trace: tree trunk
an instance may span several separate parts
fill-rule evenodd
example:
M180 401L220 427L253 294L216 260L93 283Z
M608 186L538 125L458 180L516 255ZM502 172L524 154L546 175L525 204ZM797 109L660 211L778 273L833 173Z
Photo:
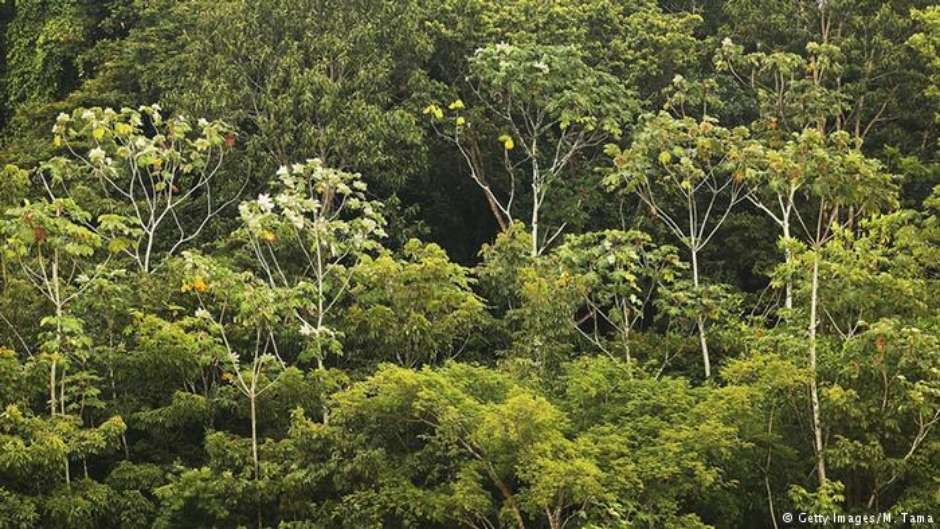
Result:
M531 249L531 255L533 258L538 256L539 242L538 243L539 231L539 206L538 199L540 188L536 183L532 183L533 199L532 210L531 233L532 242Z
M518 529L526 529L522 516L515 501L515 497L505 483L497 477L495 473L491 469L490 473L497 487L500 491L503 497L509 505L512 515Z
M703 315L698 314L696 320L704 366L705 378L710 378L710 362ZM692 261L693 281L694 287L698 288L700 283L699 278L697 251L694 246L695 241L692 241L691 256Z
M819 264L819 247L814 249L811 287L809 333L809 356L811 373L810 384L814 440L814 448L816 455L816 465L820 486L825 485L826 481L826 470L823 449L823 439L817 381L817 340L816 336L817 324L818 288Z
M150 261L154 239L154 227L151 227L149 234L142 266L144 274L149 274L150 268Z
M56 358L53 354L51 363L49 383L50 405L50 416L55 416L57 404L56 395Z
M470 141L468 164L470 164L470 170L476 177L489 207L500 228L501 233L507 231L511 224L512 220L505 218L491 189L484 173L484 166L477 141Z
M766 461L766 465L764 469L764 481L768 504L769 512L774 529L778 529L777 519L770 480L770 469L772 457L772 445L769 443L772 435L774 418L774 409L771 407L768 425L768 448Z
M703 359L705 378L710 378L710 361L708 349L705 332L704 321L703 317L700 314L697 318L697 325Z
M64 458L64 476L66 487L69 491L71 486L70 469L70 462L67 453Z
M563 529L562 510L560 506L555 509L556 510L545 509L546 514L549 524L550 529Z
M785 308L789 310L793 308L793 284L792 280L789 276L786 278L785 289ZM786 210L782 216L782 222L783 236L786 242L789 242L791 235L789 223L789 212ZM785 263L789 265L791 263L792 253L788 245L784 250L785 256Z
M251 430L251 443L254 477L256 484L260 479L260 468L258 452L257 431L256 392L253 386L249 394ZM258 529L262 529L262 508L261 503L260 490L256 488L256 519ZM254 380L251 385L254 386Z
M63 367L61 375L59 378L60 393L59 398L59 403L60 411L61 415L66 415L65 385L66 381L67 363Z
M57 385L56 375L57 367L57 360L62 348L62 322L63 312L60 294L58 270L58 254L57 251L53 253L53 260L51 264L51 271L53 291L55 298L56 336L56 349L53 353L51 358L50 377L50 415L55 416L57 412L57 399L56 395Z
M623 321L622 338L624 343L625 353L625 358L627 363L630 364L632 360L629 341L630 328L629 315L629 310L626 301L623 301L621 305Z
M260 473L258 452L257 433L256 395L253 390L249 395L250 407L251 433L252 460L255 480L260 479Z

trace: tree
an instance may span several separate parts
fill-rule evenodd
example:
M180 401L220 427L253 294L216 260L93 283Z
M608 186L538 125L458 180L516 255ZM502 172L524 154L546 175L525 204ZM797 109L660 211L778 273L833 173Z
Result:
M572 320L573 326L602 350L610 354L604 345L598 327L611 327L616 335L628 363L632 361L630 347L631 331L648 317L652 299L659 288L667 288L677 280L683 268L674 246L656 246L647 234L637 231L625 231L609 230L569 237L554 253L561 265L572 273L585 276L588 286L584 301L587 314L578 321ZM593 320L593 334L589 335L580 329L587 319Z
M930 271L936 262L937 236L936 220L908 210L875 216L859 223L858 230L839 230L823 250L820 295L830 330L835 331L834 357L830 364L832 383L823 394L830 412L833 446L828 449L833 467L850 475L863 474L867 477L860 484L846 478L846 495L865 509L877 508L897 494L896 483L901 477L916 482L924 477L922 464L934 456L926 442L940 421L940 404L935 365L937 356L936 311L937 281Z
M735 206L746 198L745 179L749 132L744 128L729 129L719 126L714 118L706 116L699 120L690 117L676 118L663 112L647 117L634 136L631 146L625 151L614 145L608 146L607 152L613 158L614 170L605 180L609 188L635 194L641 202L690 252L693 287L698 290L701 286L699 256L702 249L711 241ZM706 379L711 373L704 315L698 315L696 320Z
M12 506L26 515L25 520L36 517L33 496L41 502L45 522L52 526L60 524L91 529L107 516L107 505L100 501L108 490L89 478L86 465L84 478L73 483L67 479L64 487L49 486L57 480L49 479L63 462L74 458L83 460L90 456L107 454L117 443L126 426L120 417L113 417L92 428L86 427L73 417L38 417L14 404L8 404L0 416L0 439L6 447L0 461L0 476L4 480L3 496L5 507ZM3 517L4 524L18 519Z
M474 172L504 206L512 187L516 188L512 217L529 225L529 167L516 167L517 179L513 187L505 170L505 147L499 136L513 134L504 120L481 103L473 89L480 81L467 80L476 50L493 47L500 43L536 51L543 46L572 48L580 60L596 72L610 74L630 98L623 102L628 120L620 125L627 134L639 109L657 109L673 76L707 61L699 27L701 20L695 13L669 9L652 0L625 3L612 0L561 0L548 4L535 0L443 0L430 7L426 25L436 47L427 71L445 85L433 100L446 114L457 117L446 107L459 98L467 107L459 113L470 126L461 132L461 141L474 159ZM432 144L435 155L428 167L428 185L413 190L436 239L458 260L472 259L478 246L509 226L499 226L504 215L488 201L486 190L468 177L467 163L457 148L446 140ZM565 233L607 228L618 213L616 204L604 199L599 173L593 171L598 149L587 149L573 158L570 169L553 185L539 214L545 239L566 222ZM513 135L514 149L510 154L515 164L524 155L520 138ZM439 123L438 129L454 137L451 123ZM551 146L542 139L539 147L548 158ZM458 235L463 232L473 233L473 240ZM460 247L466 257L454 252ZM476 199L468 203L466 195Z
M520 305L521 285L518 271L532 264L534 260L531 256L531 235L522 223L517 221L509 229L498 234L493 244L484 244L479 252L482 261L477 265L476 272L481 290L486 298L492 305L492 309L500 316Z
M116 36L121 33L120 28L111 27L107 18L121 11L129 3L125 0L113 0L92 4L66 0L50 2L34 1L6 3L3 8L2 36L4 43L0 87L0 127L4 126L8 118L24 105L49 103L65 95L81 83L81 78L88 61L85 54L104 38Z
M354 266L367 252L379 249L378 239L385 236L384 222L379 203L366 199L366 186L360 176L327 167L319 160L309 160L305 163L281 167L278 171L281 189L274 198L266 194L260 194L257 200L243 202L239 208L243 225L240 235L253 255L263 277L272 288L292 289L296 296L292 307L294 317L299 324L299 333L310 341L300 360L314 359L319 369L323 369L327 353L341 353L341 344L331 319L338 303L348 294Z
M328 466L344 461L356 461L340 470L370 479L344 481L334 515L340 524L355 519L360 526L381 525L370 520L407 520L415 524L451 524L484 529L507 526L522 529L546 526L554 529L601 526L668 527L705 527L697 516L682 510L680 497L721 486L719 464L736 444L735 430L721 410L735 400L730 394L712 398L678 380L624 377L630 366L608 357L586 357L564 367L561 393L551 397L518 382L505 372L457 363L414 371L389 365L335 396L334 419L328 430L299 416L291 436L303 460L333 443L338 447L337 460L320 463ZM388 505L387 498L412 498L407 506Z
M187 272L182 289L194 293L199 303L196 317L205 321L207 332L216 340L216 346L222 348L228 361L229 372L224 376L249 400L253 478L257 481L262 478L258 449L258 398L274 387L287 366L279 353L275 332L282 323L285 298L290 294L270 288L247 272L236 273L210 258L187 252L184 256ZM262 527L260 499L257 506L258 528ZM242 366L250 360L248 367Z
M444 110L434 103L423 110L432 116L437 132L457 147L473 180L481 189L493 214L503 231L508 229L516 217L515 199L527 192L532 256L540 255L564 230L567 223L562 222L551 230L542 230L541 217L547 198L568 180L576 185L581 176L579 167L589 166L592 149L621 134L622 128L636 107L635 96L612 76L587 64L578 49L570 46L519 46L502 43L481 48L470 59L469 91L481 108L467 118L462 113L466 106L460 98L449 104L446 120ZM490 132L484 125L483 115L501 132L497 139L503 146L503 179L498 184L487 178L481 146Z
M814 449L816 453L817 476L822 486L826 481L825 459L817 376L817 331L819 323L819 272L823 247L835 235L837 227L853 224L861 214L896 205L896 187L890 175L883 172L881 165L876 161L865 157L858 149L859 143L843 132L825 135L814 129L807 129L790 141L784 149L783 158L796 161L795 165L808 183L804 188L807 195L807 208L795 210L806 244L805 248L792 243L790 247L801 255L792 265L808 272L809 291L808 306L808 344L809 368L811 372L810 389L813 414Z
M239 190L221 191L216 176L223 162L226 150L234 145L235 135L224 122L200 120L195 126L184 116L165 118L158 104L134 110L126 108L116 111L109 109L76 109L71 115L61 114L56 121L54 143L65 147L71 155L70 177L42 182L49 196L101 196L104 205L92 204L114 215L126 215L133 230L121 234L134 242L127 245L123 239L112 239L113 246L131 257L142 272L151 273L157 266L153 258L159 249L169 257L199 236L205 227L238 197ZM100 189L94 190L95 181L101 185ZM86 146L92 147L85 153L80 151Z
M779 512L788 508L785 492L793 483L793 476L798 474L805 457L795 449L790 439L805 439L805 393L810 383L810 373L793 357L800 354L805 346L801 337L779 329L766 329L762 326L755 326L745 338L750 345L747 355L732 360L722 369L721 376L729 384L745 388L748 395L748 409L752 416L740 419L743 440L751 445L750 455L743 464L746 474L742 479L751 482L762 480L762 491L755 485L751 492L754 496L765 495L767 507L766 513L773 527L777 528ZM749 497L744 501L758 503L758 499Z
M574 323L577 312L587 295L590 283L588 278L560 266L551 259L533 259L531 263L515 271L518 288L518 304L504 315L511 339L507 349L511 362L507 362L507 369L518 368L521 379L532 375L547 384L558 376L562 365L580 353L579 328Z
M84 226L90 219L90 215L68 198L34 203L27 202L21 207L7 209L3 228L6 236L5 249L8 256L17 261L24 276L52 306L53 314L41 320L41 326L51 329L41 347L50 365L49 380L49 415L66 414L64 374L57 380L57 367L61 364L68 366L70 355L87 353L89 341L83 332L83 324L81 319L69 314L68 309L78 297L108 273L106 264L109 256L102 262L95 262L92 258L102 244L100 236ZM124 231L120 219L106 217L98 219L104 232ZM55 173L61 168L54 164L44 168Z
M348 345L365 355L372 354L379 360L394 358L399 365L410 367L452 359L464 353L473 335L479 332L485 322L484 301L471 291L472 280L467 269L451 262L440 247L413 239L405 243L401 260L390 253L384 253L373 259L366 256L354 267L349 294L349 306L343 311L342 322ZM390 334L387 329L398 329Z
M937 162L937 8L928 0L551 0L268 0L0 0L0 165L0 213L0 529L234 528L325 529L689 529L780 528L782 512L929 513L936 509L940 447L940 166Z

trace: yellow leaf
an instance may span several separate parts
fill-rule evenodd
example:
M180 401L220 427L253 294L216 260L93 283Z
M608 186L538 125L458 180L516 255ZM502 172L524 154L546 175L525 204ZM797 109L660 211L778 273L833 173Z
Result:
M458 99L454 101L447 107L451 110L459 110L465 108L463 103L462 100Z
M456 125L459 126L463 126L465 123L465 119L462 117L457 117L456 120Z
M424 108L422 112L424 114L429 114L433 115L437 119L442 119L444 114L441 108L435 104L430 104Z
M514 141L512 137L506 134L502 134L498 139L503 143L505 150L512 150L514 147Z

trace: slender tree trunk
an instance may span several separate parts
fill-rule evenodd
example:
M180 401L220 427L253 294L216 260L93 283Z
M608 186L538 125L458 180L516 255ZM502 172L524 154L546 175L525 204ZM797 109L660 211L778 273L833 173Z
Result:
M555 510L545 509L546 516L549 522L550 529L562 529L563 525L561 507L557 507Z
M56 330L56 341L55 350L52 354L50 372L50 414L53 418L57 413L57 406L61 405L64 416L64 372L62 383L62 396L61 403L57 401L57 361L62 349L63 330L62 325L63 309L61 301L61 292L59 282L59 267L58 250L53 253L51 266L52 284L52 290L55 300ZM64 478L66 487L69 491L71 486L70 464L67 452L64 457Z
M258 452L257 429L256 392L253 386L249 395L250 406L251 436L252 460L253 464L254 478L257 486L260 477L260 466ZM256 517L258 529L262 529L262 508L261 503L260 490L256 490ZM254 379L251 384L254 386Z
M629 311L624 300L621 305L623 321L622 339L623 339L625 351L625 357L628 364L631 363L631 354L629 340L630 328L629 315Z
M814 448L816 455L816 463L819 482L822 487L826 482L826 469L823 448L823 439L817 381L817 339L816 335L817 325L818 288L819 268L819 247L814 250L811 284L810 317L808 330L809 336L809 356L811 373L810 386L812 405L812 415L814 435Z
M484 195L489 208L498 224L502 233L509 229L510 225L504 217L497 204L495 199L489 190L484 190Z
M56 395L57 385L56 374L57 376L57 361L62 348L62 333L63 335L62 322L63 312L60 294L58 270L58 255L57 251L53 253L53 259L51 265L52 284L55 301L56 331L56 349L53 353L51 358L50 377L50 415L55 416L57 412L57 399Z
M470 166L470 171L475 175L482 190L485 198L493 215L500 227L501 232L507 231L511 225L512 220L505 217L498 204L498 202L491 189L484 173L484 166L477 142L472 140L469 145L468 155L468 163Z
M768 447L766 463L764 471L764 481L767 497L769 512L774 529L778 529L777 517L776 515L770 480L770 469L772 457L772 446L770 443L770 439L772 434L774 417L774 409L771 407L768 425Z
M532 185L533 197L532 211L531 234L532 241L531 244L531 255L533 258L538 256L538 252L539 244L538 240L539 234L539 206L538 197L540 188L534 181Z
M324 320L324 299L326 295L324 284L324 268L322 252L323 251L318 232L315 232L316 256L317 306L317 369L322 372L324 368L322 341L322 335Z
M258 453L257 430L256 396L254 390L249 394L250 408L251 436L252 460L255 480L260 479L260 469Z
M55 416L56 414L57 403L56 396L56 359L54 354L51 361L49 384L50 404L50 416Z
M66 410L65 388L67 368L67 364L63 366L61 375L59 378L59 386L60 392L59 401L60 413L65 416Z
M149 273L150 267L150 261L154 239L154 234L152 230L149 235L144 257L143 264L143 270L145 273Z
M704 322L704 318L700 313L696 318L698 332L704 367L705 377L710 379L710 361L707 342ZM694 287L698 288L700 283L699 276L697 253L695 246L695 241L692 241L691 253L693 277L693 283Z
M70 472L70 464L69 459L67 453L64 458L64 475L66 486L66 488L70 490L71 483Z
M786 278L785 289L785 308L789 310L793 308L793 284L792 280L789 276ZM788 242L791 237L789 217L789 211L785 211L782 216L782 226L784 239ZM792 253L788 245L784 250L785 256L785 263L789 265L791 263Z
M322 333L325 321L324 308L324 300L326 296L323 279L325 274L322 253L322 246L320 241L319 234L315 232L316 253L317 265L316 273L317 285L317 369L321 372L325 371L324 358L324 354L322 346ZM329 424L329 410L325 400L322 406L323 420L323 425Z
M539 216L541 192L543 184L538 157L538 145L537 135L532 138L530 154L532 166L532 181L531 185L532 191L532 245L531 254L533 258L538 256L539 252Z
M122 432L121 437L122 444L125 458L127 460L131 459L130 458L128 441L127 440L126 433Z
M705 377L710 379L710 362L708 349L705 332L704 319L700 314L697 318L697 324L700 342L703 358Z

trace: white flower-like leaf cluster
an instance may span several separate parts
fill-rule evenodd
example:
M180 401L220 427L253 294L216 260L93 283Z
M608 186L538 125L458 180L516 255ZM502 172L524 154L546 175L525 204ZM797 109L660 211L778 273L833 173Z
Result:
M258 195L257 203L262 211L266 213L270 213L274 207L274 203L269 194L263 193Z

